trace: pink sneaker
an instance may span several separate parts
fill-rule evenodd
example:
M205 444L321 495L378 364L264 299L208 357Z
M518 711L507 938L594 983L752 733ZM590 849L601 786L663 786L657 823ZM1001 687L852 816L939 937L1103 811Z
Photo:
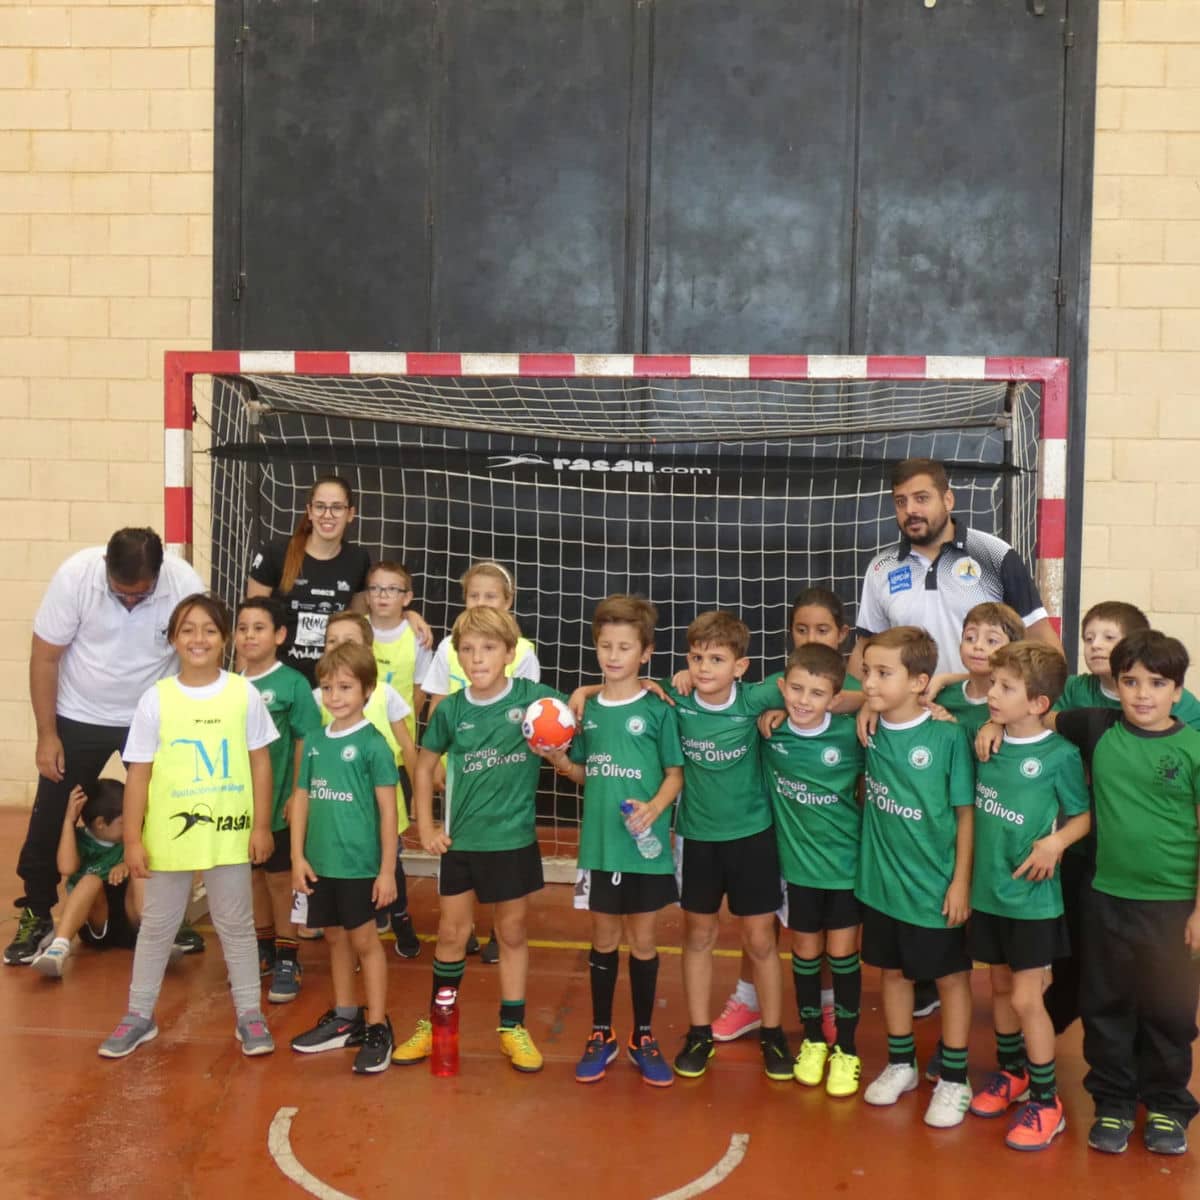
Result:
M822 1010L822 1033L827 1045L834 1046L837 1042L837 1029L834 1005L823 1005Z
M731 995L727 1001L721 1013L712 1026L714 1040L721 1042L731 1041L760 1028L762 1023L760 1011L741 1002Z

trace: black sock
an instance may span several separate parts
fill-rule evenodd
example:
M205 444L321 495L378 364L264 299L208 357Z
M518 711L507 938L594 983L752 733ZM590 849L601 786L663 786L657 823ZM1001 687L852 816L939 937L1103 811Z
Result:
M297 961L298 943L296 939L276 937L274 941L274 946L276 961Z
M1003 1033L996 1031L995 1035L997 1046L997 1059L1000 1069L1015 1075L1025 1075L1027 1063L1023 1032L1019 1030L1014 1033Z
M275 945L275 931L273 926L256 927L256 938L258 946L258 952L260 959L273 956Z
M860 956L856 953L842 957L828 956L832 977L835 1005L836 1043L843 1052L852 1055L856 1054L856 1033L861 1007L862 979Z
M460 991L466 963L464 958L454 962L445 962L435 957L433 964L430 1008L433 1007L439 988L448 987Z
M389 910L393 916L400 916L407 915L407 883L399 852L395 861L397 894L395 899Z
M943 1040L940 1044L941 1052L941 1079L947 1082L965 1084L967 1080L967 1047L948 1047Z
M659 961L658 954L648 959L638 959L631 954L629 960L630 983L634 1025L632 1043L637 1044L643 1036L651 1036L651 1026L655 998Z
M1030 1098L1036 1102L1046 1104L1053 1103L1057 1095L1056 1078L1056 1064L1053 1058L1047 1063L1037 1064L1031 1062L1027 1063L1030 1079Z
M712 1027L710 1023L705 1025L689 1025L688 1038L694 1040L703 1040L709 1042L713 1041Z
M593 1028L611 1029L613 1006L619 966L619 952L615 950L608 952L600 952L592 947L589 954L589 970L593 1015Z
M905 1064L915 1068L916 1062L915 1041L914 1036L911 1034L897 1037L888 1034L887 1039L889 1064Z
M805 959L793 953L791 958L795 993L799 1017L804 1027L805 1040L816 1042L822 1041L820 990L820 958Z
M501 1000L499 1012L499 1024L501 1029L511 1029L524 1024L526 1012L526 1005L524 999L517 1001Z
M784 1037L782 1026L777 1026L769 1027L765 1026L760 1026L760 1044L778 1044L784 1041Z

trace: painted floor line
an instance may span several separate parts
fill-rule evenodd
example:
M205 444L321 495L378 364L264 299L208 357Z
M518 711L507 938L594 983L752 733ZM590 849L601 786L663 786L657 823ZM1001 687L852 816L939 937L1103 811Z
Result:
M655 1200L690 1200L714 1188L729 1176L743 1160L750 1140L750 1134L738 1133L731 1136L729 1146L722 1158L706 1173L680 1188L655 1198Z
M319 1200L354 1200L356 1199L319 1180L300 1163L292 1151L290 1143L290 1127L298 1109L294 1107L281 1107L272 1120L268 1136L268 1145L271 1156L282 1173L293 1182Z

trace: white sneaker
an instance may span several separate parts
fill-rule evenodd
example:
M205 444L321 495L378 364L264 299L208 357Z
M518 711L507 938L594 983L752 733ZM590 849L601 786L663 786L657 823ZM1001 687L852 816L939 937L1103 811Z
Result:
M918 1086L918 1073L912 1065L907 1063L889 1063L878 1077L868 1086L863 1095L865 1102L878 1106L888 1106L896 1103L901 1095L913 1090Z
M53 940L32 960L31 965L36 971L49 978L62 978L66 961L70 954L69 944L65 946Z
M971 1103L972 1091L969 1084L951 1082L941 1079L936 1086L924 1117L924 1122L930 1126L940 1128L952 1128L962 1123Z

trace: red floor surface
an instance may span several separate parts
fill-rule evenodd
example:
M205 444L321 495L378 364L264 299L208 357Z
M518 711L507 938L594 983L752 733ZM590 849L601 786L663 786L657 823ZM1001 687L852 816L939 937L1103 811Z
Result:
M498 993L497 970L470 959L463 992L463 1063L457 1080L433 1079L424 1066L394 1068L378 1077L353 1077L349 1051L302 1058L287 1049L287 1039L309 1025L329 1002L326 950L319 943L301 948L306 971L302 997L267 1013L280 1048L270 1057L246 1060L236 1046L220 948L210 932L208 950L170 970L157 1014L161 1036L122 1062L101 1061L95 1050L124 1010L131 955L81 950L57 984L21 967L0 971L1 1062L0 1198L191 1197L227 1200L303 1197L307 1192L286 1177L269 1152L269 1131L280 1108L295 1108L289 1146L300 1164L328 1189L322 1196L469 1198L621 1197L630 1200L701 1195L684 1189L723 1159L734 1134L750 1135L743 1161L708 1194L718 1197L843 1197L1006 1200L1032 1189L1060 1200L1125 1197L1200 1200L1200 1146L1180 1160L1150 1156L1136 1138L1121 1159L1097 1155L1084 1145L1090 1116L1077 1028L1060 1043L1059 1072L1069 1125L1047 1152L1021 1156L1003 1147L1004 1123L971 1119L954 1131L931 1131L920 1122L930 1084L886 1111L764 1078L754 1038L720 1047L705 1078L650 1090L621 1059L599 1085L577 1085L572 1070L590 1026L585 917L571 910L569 888L552 886L534 904L528 1024L547 1061L540 1076L518 1076L499 1054L494 1031ZM390 957L389 1011L399 1037L406 1036L428 999L431 948L409 963ZM672 1054L685 1027L677 955L663 953L656 1033ZM867 971L860 1045L866 1082L879 1070L885 1057L876 975ZM990 1065L993 1049L983 972L978 972L970 1071L977 1082ZM14 865L26 814L0 810L0 868L16 896ZM411 881L411 906L419 931L432 934L437 916L433 881ZM717 961L714 1004L717 1008L736 976L737 960L726 952ZM628 1031L628 977L623 966L616 1013L619 1031ZM922 1059L937 1041L937 1019L917 1025ZM678 945L678 913L663 924L662 945ZM16 921L6 908L0 932L6 945ZM726 951L738 944L732 924L721 937ZM796 1042L794 1015L784 1025Z

